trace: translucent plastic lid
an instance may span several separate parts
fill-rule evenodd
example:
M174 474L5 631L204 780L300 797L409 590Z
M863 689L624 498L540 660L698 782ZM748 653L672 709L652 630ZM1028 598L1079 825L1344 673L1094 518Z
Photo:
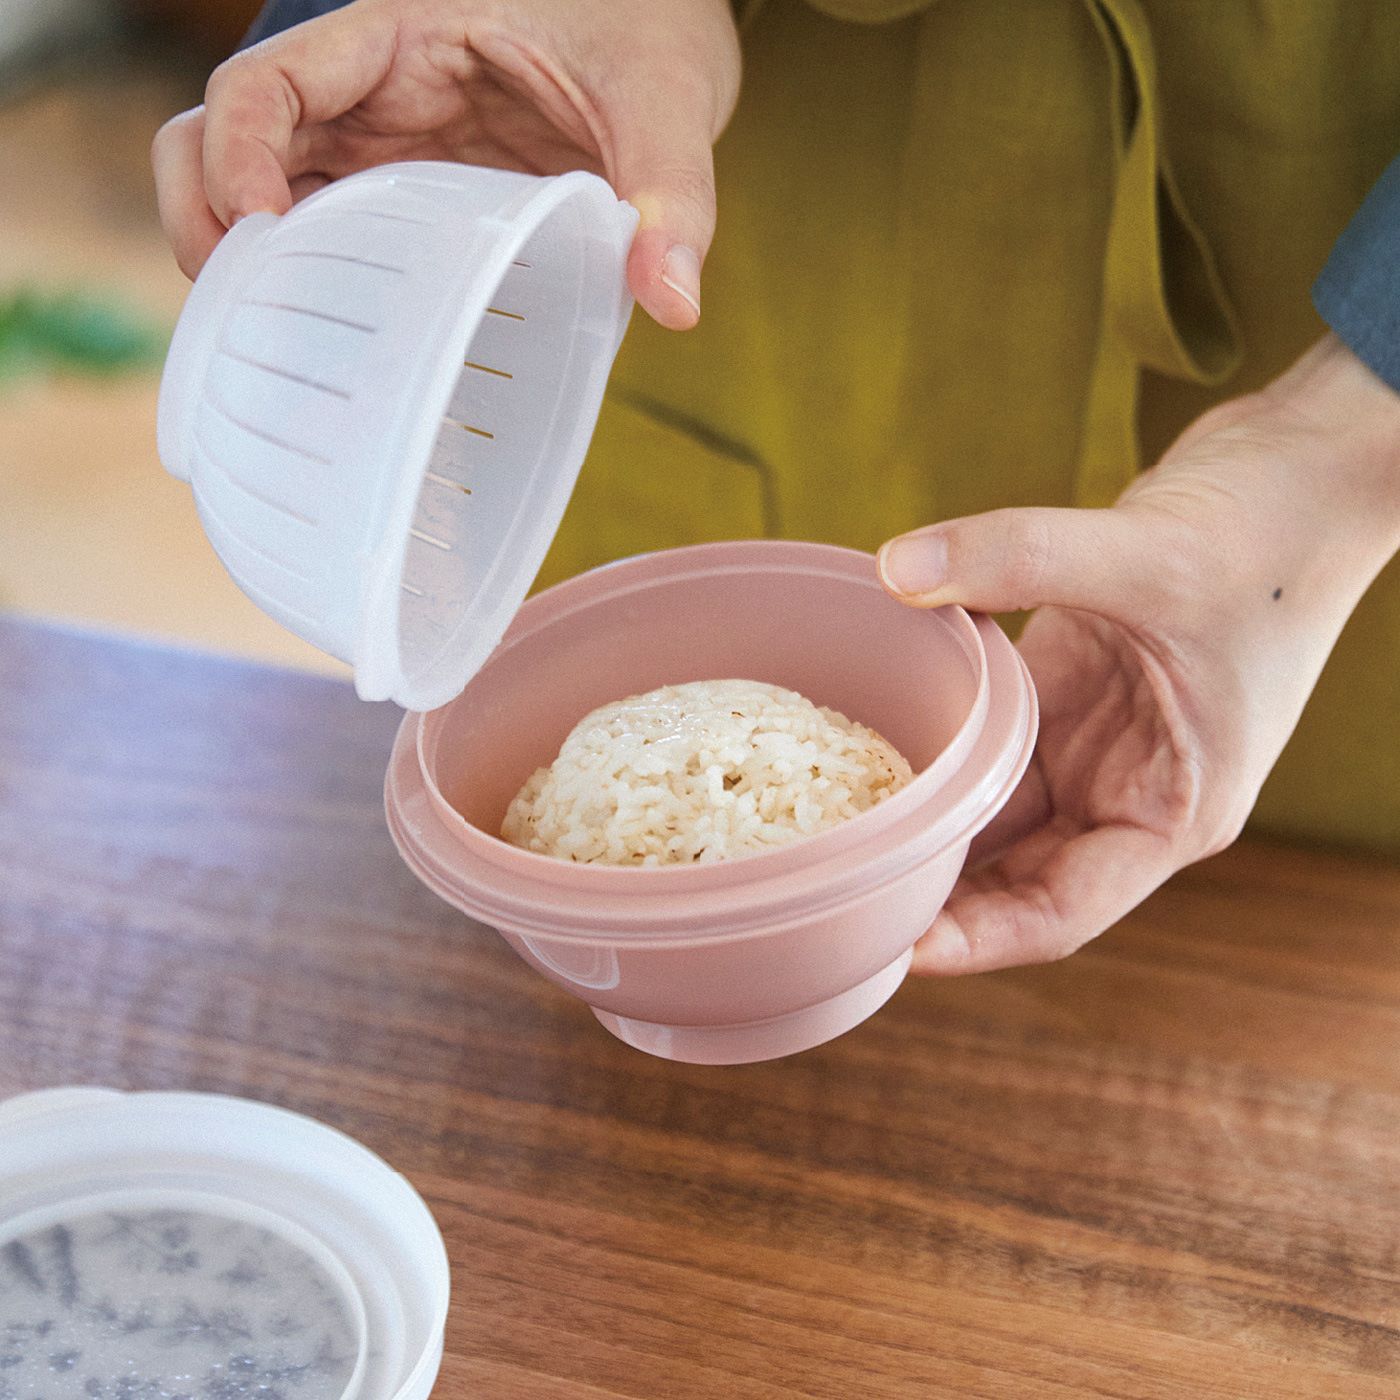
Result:
M573 489L631 308L624 267L637 216L600 178L583 172L546 178L434 161L380 167L329 185L280 218L263 214L243 219L220 243L189 296L172 342L161 389L158 430L160 457L172 474L191 483L205 531L233 578L252 600L294 632L353 665L359 695L423 711L453 699L496 646L544 560Z
M207 1394L230 1400L289 1393L303 1400L427 1400L441 1362L449 1283L443 1240L425 1204L405 1179L355 1141L310 1119L260 1103L213 1095L60 1088L0 1103L0 1336L6 1344L6 1380L16 1394Z

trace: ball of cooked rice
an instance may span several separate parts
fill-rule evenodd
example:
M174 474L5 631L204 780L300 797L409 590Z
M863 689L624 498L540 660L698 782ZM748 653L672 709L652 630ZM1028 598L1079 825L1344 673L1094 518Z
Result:
M506 840L527 850L579 863L650 866L707 862L751 855L816 834L874 807L912 780L909 763L877 733L790 690L747 680L717 680L670 686L605 705L588 714L569 734L553 764L534 773L511 804L501 830Z

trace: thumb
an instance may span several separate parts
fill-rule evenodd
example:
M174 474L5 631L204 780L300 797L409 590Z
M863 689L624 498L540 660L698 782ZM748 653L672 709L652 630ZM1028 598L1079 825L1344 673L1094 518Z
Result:
M978 612L1014 612L1052 605L1089 611L1124 621L1130 620L1152 567L1134 522L1116 509L1022 508L998 510L931 526L898 537L884 544L877 559L881 583L895 597L918 608L958 604Z
M611 116L615 135L611 177L619 195L637 208L641 218L628 261L628 281L636 299L661 325L671 329L689 329L699 320L701 268L715 230L716 208L712 143L719 124L713 102L698 85L648 83L626 94L625 109Z

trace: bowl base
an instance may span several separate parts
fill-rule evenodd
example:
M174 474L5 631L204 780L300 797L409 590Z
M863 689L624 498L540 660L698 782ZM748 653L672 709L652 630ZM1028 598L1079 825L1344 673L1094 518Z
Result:
M660 1058L689 1063L718 1065L748 1063L776 1058L813 1048L845 1033L872 1015L890 998L904 980L912 960L912 948L865 981L828 1000L770 1019L717 1026L667 1025L618 1016L597 1008L591 1008L602 1026L627 1044Z

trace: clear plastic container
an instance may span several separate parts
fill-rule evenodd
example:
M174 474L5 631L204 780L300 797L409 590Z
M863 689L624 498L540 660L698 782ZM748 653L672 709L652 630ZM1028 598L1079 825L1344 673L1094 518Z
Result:
M280 218L261 213L241 220L219 244L187 299L167 358L158 411L159 452L167 470L191 484L205 531L235 581L255 603L298 635L352 665L359 695L425 710L451 699L495 646L537 574L572 492L631 307L623 270L637 215L603 180L584 172L549 178L445 163L417 162L373 169L329 185Z
M141 1333L164 1327L151 1356L169 1366L190 1364L178 1347L206 1327L227 1332L223 1354L251 1363L250 1325L260 1299L296 1288L323 1288L341 1312L347 1341L339 1400L426 1400L433 1389L442 1356L449 1286L446 1251L432 1214L407 1181L378 1157L343 1134L309 1118L253 1101L208 1094L119 1092L94 1088L42 1090L0 1104L0 1249L59 1226L65 1243L51 1259L34 1250L31 1272L53 1271L54 1324L61 1326L65 1307L116 1308L142 1301L135 1277L140 1258L127 1258L126 1290L89 1285L73 1261L74 1228L98 1215L129 1234L135 1253L162 1244L145 1222L219 1222L269 1234L280 1243L274 1257L301 1272L291 1281L271 1277L238 1295L239 1309L200 1314L196 1274L188 1276L192 1297L167 1317L143 1315ZM156 1272L198 1270L198 1258L186 1238ZM192 1348L201 1366L222 1353Z

